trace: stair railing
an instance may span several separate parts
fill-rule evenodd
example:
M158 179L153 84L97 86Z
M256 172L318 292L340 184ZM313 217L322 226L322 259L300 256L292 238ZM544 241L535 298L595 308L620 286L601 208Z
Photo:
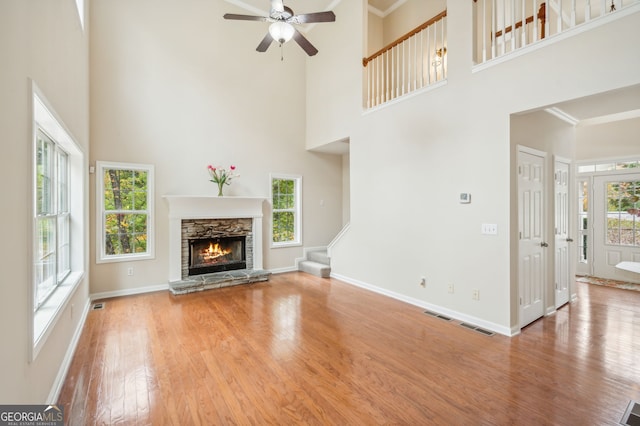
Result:
M446 78L446 21L447 11L445 10L368 57L363 59L363 63L366 73L366 108L371 108L435 83Z
M473 0L474 6L476 42L476 63L483 63L487 61L524 47L548 37L561 33L576 26L617 11L640 1L638 0Z

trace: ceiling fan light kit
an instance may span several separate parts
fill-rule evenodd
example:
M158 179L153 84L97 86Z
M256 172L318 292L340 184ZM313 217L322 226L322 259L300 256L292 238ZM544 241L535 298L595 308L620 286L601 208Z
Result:
M300 47L311 57L319 52L293 25L300 24L331 22L335 22L335 14L331 11L295 15L293 10L283 4L282 0L271 0L271 9L268 17L237 14L225 14L223 19L232 20L271 22L268 32L255 50L259 52L265 52L275 39L281 46L293 38Z
M295 32L295 28L290 24L286 22L279 21L271 24L269 28L269 33L273 39L281 44L283 44L291 40Z

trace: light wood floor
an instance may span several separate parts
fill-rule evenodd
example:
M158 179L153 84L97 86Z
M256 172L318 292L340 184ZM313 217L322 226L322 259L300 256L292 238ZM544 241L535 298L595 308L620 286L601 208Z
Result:
M106 300L105 310L90 312L59 401L70 425L105 424L201 425L264 424L315 424L358 425L367 424L448 425L617 425L630 400L640 400L640 292L577 283L579 300L526 328L521 335L511 338L498 335L490 337L424 314L419 308L330 279L320 279L299 272L272 276L270 282L226 288L176 297L164 292Z

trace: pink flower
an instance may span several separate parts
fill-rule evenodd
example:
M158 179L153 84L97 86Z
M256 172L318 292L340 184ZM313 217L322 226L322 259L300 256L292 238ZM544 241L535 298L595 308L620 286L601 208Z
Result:
M236 169L236 166L235 165L231 165L230 167L230 171L231 169L232 171Z
M208 165L208 169L212 171L214 171L217 169L211 165Z

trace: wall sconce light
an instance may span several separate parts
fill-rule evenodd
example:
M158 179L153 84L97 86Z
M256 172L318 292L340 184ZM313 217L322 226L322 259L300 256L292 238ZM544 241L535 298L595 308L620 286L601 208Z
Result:
M446 47L442 47L442 48L436 50L434 58L432 62L432 65L437 67L441 65L444 57L447 51Z

